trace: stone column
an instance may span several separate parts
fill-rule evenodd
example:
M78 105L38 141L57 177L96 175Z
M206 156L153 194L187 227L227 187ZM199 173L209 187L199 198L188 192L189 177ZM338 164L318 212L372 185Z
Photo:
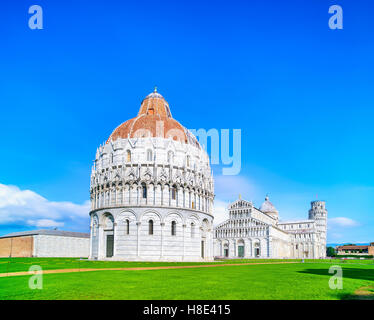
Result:
M139 237L140 229L141 222L136 222L137 228L137 257L140 257L140 241Z
M161 206L165 205L164 204L164 184L162 184L161 187Z
M117 254L117 247L116 243L118 243L117 238L116 240L117 234L117 224L115 221L113 224L113 256L114 258Z
M104 243L105 239L104 238L104 233L103 229L104 225L101 223L99 223L98 226L98 259L102 259L105 258L105 252L102 252L103 248L105 248Z
M272 237L270 236L269 235L267 240L269 241L267 241L268 247L267 254L268 252L268 258L274 257L273 256L273 246Z
M132 192L133 184L129 184L128 186L129 196L129 200L128 205L131 205L132 203Z
M137 185L136 187L137 195L137 202L136 202L138 206L140 203L140 197L139 193L140 195L140 190L141 186Z
M184 224L182 225L182 229L183 243L182 241L183 245L182 260L184 260L185 256L185 234L186 224Z
M90 230L90 242L89 255L89 259L92 259L92 249L93 233L93 226L92 228L93 222L91 217Z
M161 260L163 257L164 249L163 245L164 247L164 238L163 240L164 234L164 227L165 223L163 222L160 223L161 229L161 251L160 249L161 253L160 256Z

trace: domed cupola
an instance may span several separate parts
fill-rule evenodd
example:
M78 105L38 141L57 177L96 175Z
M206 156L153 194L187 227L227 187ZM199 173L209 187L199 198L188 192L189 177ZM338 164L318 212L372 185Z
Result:
M266 214L271 216L276 219L278 219L278 212L274 205L269 201L269 199L268 195L266 195L265 200L262 204L260 208L260 212L261 211Z
M141 104L137 117L127 120L115 129L106 142L114 141L120 138L124 139L131 138L159 137L169 139L175 140L201 148L201 147L195 136L186 128L180 124L177 120L173 119L168 102L164 98L162 95L157 92L157 87L155 90L144 98Z

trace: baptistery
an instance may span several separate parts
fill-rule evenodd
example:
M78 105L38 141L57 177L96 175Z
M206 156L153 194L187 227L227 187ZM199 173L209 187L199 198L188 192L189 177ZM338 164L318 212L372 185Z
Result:
M98 259L140 261L211 261L213 257L213 217L214 183L208 155L191 132L172 117L168 102L155 90L142 101L137 116L124 122L116 128L105 142L98 147L92 171L90 188L91 208L90 214L91 224L90 259Z

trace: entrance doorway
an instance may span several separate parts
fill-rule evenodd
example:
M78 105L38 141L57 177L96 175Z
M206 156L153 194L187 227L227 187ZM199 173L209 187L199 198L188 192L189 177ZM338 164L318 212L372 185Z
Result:
M204 247L205 241L201 241L201 257L204 258L204 254L205 248Z
M255 243L255 246L254 251L255 257L260 257L261 252L260 249L260 243Z
M229 252L228 248L225 248L224 251L224 256L227 257L229 256Z
M107 235L106 244L106 257L111 257L113 256L114 246L114 235Z
M258 257L260 256L260 249L259 248L255 248L255 256Z
M113 257L114 253L114 220L113 216L109 213L105 213L104 216L104 239L106 243L103 247L103 252L104 250L106 251L102 253L108 258Z
M244 257L244 246L238 246L238 256L240 257Z

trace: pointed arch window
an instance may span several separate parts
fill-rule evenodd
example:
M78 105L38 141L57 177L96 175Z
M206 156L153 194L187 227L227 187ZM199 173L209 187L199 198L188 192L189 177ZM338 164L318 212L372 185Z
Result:
M195 224L193 223L191 223L191 238L194 238L195 234Z
M152 161L152 150L148 149L147 152L147 161Z
M174 221L172 221L171 226L171 234L172 236L176 236L176 222Z
M131 162L131 152L132 151L128 150L126 152L126 160L127 162Z
M146 199L147 197L147 187L145 183L142 183L142 195L143 199Z
M153 220L149 220L148 225L148 233L149 235L153 235L153 227L154 225Z
M176 200L176 196L177 190L176 186L173 186L172 189L172 200Z
M187 156L186 159L186 166L189 167L190 167L190 156Z

